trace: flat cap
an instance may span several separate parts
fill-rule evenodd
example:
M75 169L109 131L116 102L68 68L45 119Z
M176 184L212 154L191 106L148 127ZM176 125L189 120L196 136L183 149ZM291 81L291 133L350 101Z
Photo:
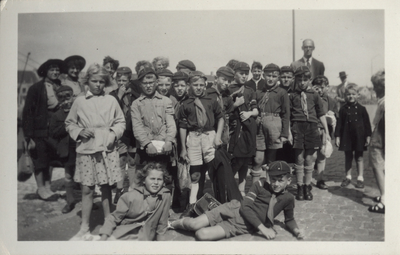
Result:
M277 65L272 63L267 65L266 65L263 70L265 72L272 72L276 71L281 72L280 67Z
M288 72L294 73L294 71L292 67L288 66L283 66L280 68L281 72L281 73Z
M157 77L155 78L158 78L158 76L154 69L153 68L145 67L144 69L140 70L138 76L138 80L142 80L147 74L153 74Z
M158 76L172 77L173 75L173 73L168 69L160 69L162 70L158 70L157 73Z
M305 73L310 72L309 68L306 66L302 66L298 67L295 71L295 76L301 75Z
M271 163L270 163L268 167L268 175L271 176L278 176L286 174L291 173L291 167L284 161L275 161Z
M124 75L132 75L132 70L128 67L119 67L116 71L117 75L119 74Z
M231 68L227 66L223 66L221 67L217 70L216 74L219 76L221 75L229 78L233 78L235 74L234 70Z
M186 68L192 71L196 71L196 67L192 61L188 60L183 60L179 62L176 68L178 69L179 68Z
M325 85L329 85L329 81L327 77L323 75L319 75L315 77L312 81L312 85L322 85L324 83Z
M243 62L239 62L235 65L234 69L235 73L237 71L250 71L250 67L247 63Z
M175 72L172 77L172 80L175 81L184 80L186 83L189 79L189 75L187 73L180 71L176 72Z
M67 85L63 85L61 86L56 90L56 94L62 92L67 91L71 91L72 93L73 89L69 86Z

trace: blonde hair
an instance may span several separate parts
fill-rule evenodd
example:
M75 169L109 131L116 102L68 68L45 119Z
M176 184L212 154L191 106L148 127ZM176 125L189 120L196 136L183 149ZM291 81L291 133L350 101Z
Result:
M349 83L345 89L345 93L347 93L351 90L353 90L357 92L358 94L360 90L361 89L358 85L354 83L350 83L350 85Z
M169 65L169 59L165 57L160 56L155 58L154 58L152 62L152 64L154 68L155 69L156 69L156 65L158 61L161 61L163 68L166 69Z
M109 86L110 84L110 76L108 71L102 66L97 63L93 63L95 64L90 65L86 72L86 73L80 80L81 84L88 85L88 82L90 78L94 75L98 75L103 79L105 80L105 87Z

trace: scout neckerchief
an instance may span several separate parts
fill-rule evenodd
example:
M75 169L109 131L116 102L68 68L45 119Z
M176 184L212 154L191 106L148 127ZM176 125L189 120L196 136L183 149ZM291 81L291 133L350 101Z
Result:
M274 210L273 212L274 207L277 202L277 195L279 195L285 192L285 190L282 191L278 193L275 193L269 183L265 183L264 186L271 194L271 198L269 204L267 212L267 216L270 221L273 227L274 223Z
M276 89L279 85L278 81L272 88L266 90L265 94L264 95L260 101L258 105L261 111L264 107L267 103L269 99L270 92Z
M306 91L310 90L309 89L309 87L305 88L307 89L301 90L297 87L296 91L300 91L300 95L301 103L302 110L305 116L306 116L307 122L309 119L308 109L307 102L307 98Z
M224 111L224 106L222 96L218 89L217 90L217 86L215 85L213 85L212 88L215 89L216 93L217 91L217 100L221 107L222 111Z
M206 111L202 103L199 98L199 97L196 96L194 101L194 105L195 105L197 121L200 128L202 128L206 125L207 121L207 118ZM205 95L204 94L204 91L203 93L201 96Z

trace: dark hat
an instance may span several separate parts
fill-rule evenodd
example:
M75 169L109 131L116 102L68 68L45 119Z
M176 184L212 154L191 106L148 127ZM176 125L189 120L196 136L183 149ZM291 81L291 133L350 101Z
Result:
M158 78L158 76L154 69L153 68L145 67L145 68L139 71L138 76L138 80L142 80L147 74L153 74L157 77L155 78Z
M302 66L298 67L295 71L295 76L298 76L303 74L307 72L310 72L309 68L306 66Z
M265 72L272 72L276 71L281 72L281 71L278 65L272 63L267 65L266 65L263 70Z
M171 77L173 76L173 73L168 69L161 69L163 70L158 70L157 73L158 76L162 76Z
M175 81L184 80L186 83L189 79L189 75L187 73L180 71L176 72L175 72L172 77L172 80Z
M85 67L86 63L86 60L81 56L77 55L73 55L68 57L64 60L65 68L66 69L62 70L62 73L67 73L68 69L68 63L72 61L76 61L78 64L79 66L77 67L81 70Z
M270 163L268 167L268 175L271 176L278 176L286 174L291 173L291 167L284 161L275 161L271 163Z
M124 75L132 75L132 70L128 67L119 67L116 71L117 75L119 74Z
M73 91L73 90L70 86L66 85L64 85L60 86L56 91L56 95L57 94L61 92L68 91Z
M322 85L325 81L326 85L329 85L329 81L327 77L323 75L319 75L315 77L312 81L312 85Z
M219 77L221 75L229 78L233 78L235 74L234 70L231 68L227 66L222 66L224 67L220 67L217 71L216 73Z
M288 72L294 73L294 71L292 67L288 66L283 66L280 68L281 72L281 73Z
M341 71L343 72L339 72L339 77L347 77L347 75L345 71Z
M186 68L192 71L196 71L196 67L192 61L188 60L183 60L179 62L176 68L178 69L179 68Z
M235 73L237 71L250 71L250 67L247 63L243 62L239 62L235 65L234 69Z
M190 77L189 81L190 80L195 77L204 78L202 79L207 80L207 77L200 71L195 71L190 73Z
M64 61L60 59L50 59L48 60L40 66L38 70L37 69L37 74L41 77L46 77L46 74L49 68L49 66L54 65L58 66L60 68L60 72L61 71L65 69L64 65L65 67Z

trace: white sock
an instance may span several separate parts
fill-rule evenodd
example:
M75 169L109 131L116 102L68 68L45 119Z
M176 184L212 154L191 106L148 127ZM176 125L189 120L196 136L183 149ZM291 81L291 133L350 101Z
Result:
M243 194L245 193L245 188L246 180L244 180L240 183L239 183L238 187L240 192Z
M199 188L199 184L197 183L193 184L192 182L191 187L191 189L190 194L189 203L192 204L196 202L197 200L197 195Z
M364 177L363 176L359 176L358 175L357 180L362 181L364 181Z
M350 180L352 179L351 176L352 175L347 175L346 178Z

